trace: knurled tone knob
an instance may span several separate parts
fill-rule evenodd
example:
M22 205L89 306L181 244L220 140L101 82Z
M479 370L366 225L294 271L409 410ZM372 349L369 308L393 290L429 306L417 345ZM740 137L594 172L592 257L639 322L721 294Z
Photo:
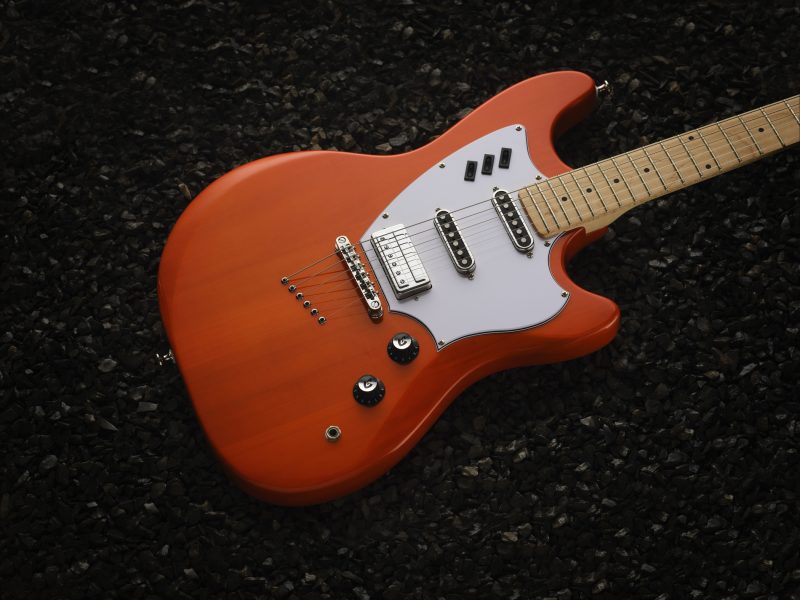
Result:
M419 342L409 334L404 332L400 332L391 339L387 347L388 354L391 359L400 364L407 364L414 360L419 355Z
M379 403L384 398L385 392L385 385L376 377L369 374L364 374L356 383L353 388L353 397L358 403L368 407L372 407Z

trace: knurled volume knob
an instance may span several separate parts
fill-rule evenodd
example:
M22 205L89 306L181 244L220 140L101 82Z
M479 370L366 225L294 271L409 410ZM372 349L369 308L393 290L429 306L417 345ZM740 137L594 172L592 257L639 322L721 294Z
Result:
M355 384L353 390L354 399L360 404L370 407L374 406L382 400L385 394L385 387L382 381L370 374L365 374Z
M391 359L400 364L406 364L414 360L419 355L419 344L416 339L407 333L402 332L395 335L390 341L387 347L388 354Z

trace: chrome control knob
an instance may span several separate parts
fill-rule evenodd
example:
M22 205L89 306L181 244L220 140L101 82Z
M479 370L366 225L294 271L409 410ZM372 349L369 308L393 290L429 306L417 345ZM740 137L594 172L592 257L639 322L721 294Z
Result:
M384 398L385 392L385 387L382 381L370 374L364 374L356 383L353 388L353 396L356 401L363 406L372 407L378 404Z
M390 358L394 361L400 364L407 364L414 360L419 355L419 342L408 333L402 332L395 335L390 341L387 347L387 351Z

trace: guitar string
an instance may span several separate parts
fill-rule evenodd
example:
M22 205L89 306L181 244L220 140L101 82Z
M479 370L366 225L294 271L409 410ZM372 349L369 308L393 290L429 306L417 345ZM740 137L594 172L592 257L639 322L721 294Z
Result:
M415 249L428 244L440 241L439 233L434 228L429 228L429 229L411 234L408 234L408 237L418 238L423 234L431 232L436 232L436 235L428 238L422 241L415 241L414 244ZM694 162L693 158L687 153L688 158L682 159L676 158L673 162L677 167L674 174L665 174L666 179L665 183L676 183L676 177L679 173L678 169L683 166L688 166L689 162L695 163ZM631 192L635 189L638 192L647 191L647 187L644 182L640 183L633 182L627 185ZM362 245L365 241L369 241L369 238L360 241L365 254L372 253L370 258L374 259L378 255L371 247ZM461 217L462 222L481 214L492 211L494 207L476 212ZM709 153L712 158L717 157L724 160L725 158L734 156L733 151L728 151L715 154ZM490 219L465 226L459 226L457 230L463 231L484 223L494 221L494 219ZM608 185L601 185L594 188L599 194L602 191L612 190L613 195L613 187ZM481 201L450 212L451 214L456 212L465 208L473 207L477 205L483 204L488 201L483 200ZM561 177L568 175L573 172L569 172L544 180L550 182L554 180L560 180ZM569 191L564 183L559 181L558 185L560 185L570 197L574 192L569 192ZM759 149L756 149L756 151L745 158L751 158L761 154ZM605 205L598 204L597 201L592 198L596 208L601 211L601 205L605 210ZM585 175L578 175L578 178L582 178L589 179L589 174ZM538 202L541 208L541 200L537 200L531 197L531 202ZM537 183L527 187L530 188L539 186L542 184ZM419 255L425 253L429 250L424 250L416 252ZM706 136L707 140L715 144L715 141L711 140L711 136ZM622 173L624 169L615 169L617 172ZM429 223L433 220L430 219L420 223ZM335 252L328 256L332 257L339 254ZM558 195L554 195L553 201L555 202ZM601 161L593 164L597 165L606 161ZM656 158L661 162L663 167L663 159ZM702 179L697 182L707 179L701 175ZM612 172L612 169L609 169L604 172ZM555 192L555 189L550 185L552 191ZM581 216L576 209L576 213L579 217ZM634 194L629 193L629 195L633 198ZM674 146L667 149L671 149L678 146ZM528 189L526 188L520 188L520 192L523 189ZM695 169L699 170L695 164ZM628 174L632 169L628 169ZM511 193L518 191L519 190L515 190ZM775 139L779 139L777 135ZM720 139L716 141L721 141L721 137ZM691 132L688 132L691 136ZM612 159L604 159L608 160ZM613 211L605 211L609 212Z
M598 161L594 163L580 167L552 177L544 179L540 182L535 182L514 190L508 190L509 194L520 192L529 188L544 184L547 181L551 181L568 175L577 171L581 171L619 157L629 156L639 151L643 151L647 148L675 140L681 136L686 135L690 135L694 132L707 127L713 127L719 123L713 123L683 133L677 136L649 144L621 154ZM733 127L724 128L718 126L719 132L713 132L706 136L701 136L701 141L716 143L722 142L727 139L725 133L741 126L740 124L734 124ZM624 165L625 166L606 169L598 167L598 171L603 174L618 172L624 178L640 171L635 165L630 166ZM491 201L494 198L488 198L449 212L453 214ZM406 231L418 226L428 224L432 219L429 219L405 226ZM677 165L684 166L689 166L691 162L691 155L687 154L687 158L679 159ZM709 153L711 157L735 156L735 153L727 150L720 154ZM783 121L792 120L797 120L790 115L787 115L782 118ZM607 185L602 188L607 190L612 188ZM756 119L764 119L764 117L756 115ZM773 120L772 124L778 124L780 121ZM368 237L361 240L361 242L369 241ZM409 235L417 235L423 232L417 232ZM779 137L773 133L776 139L781 141ZM588 178L588 175L580 175L578 176ZM768 108L773 105L769 105L760 110ZM601 208L603 205L599 205L594 208ZM747 122L752 122L754 119L751 119ZM672 146L670 150L678 146ZM765 132L770 130L765 128ZM766 120L764 124L768 124ZM485 210L492 210L491 208Z
M676 159L680 162L673 161L669 155L666 150L676 148L677 145L665 149L662 145L662 150L666 156L675 167L676 175L680 177L678 168L677 167L679 164L684 165L688 165L687 159ZM365 255L369 257L369 254L372 253L370 260L377 260L377 252L370 248L364 247L363 240L359 242ZM758 145L757 141L753 137L754 146L755 150L754 154L751 150L751 154L745 157L745 159L756 157L756 155L765 156ZM772 126L781 122L777 120L768 119L766 114L762 116L758 117L754 120L763 119L765 124ZM434 236L416 244L415 248L419 246L428 244L429 243L435 243L439 237ZM472 224L462 228L459 228L459 230L465 230L478 225L485 223L494 221L494 219L489 219L481 222ZM710 125L712 126L717 125L720 130L719 136L727 137L723 132L724 130L720 123L725 123L727 120ZM772 127L774 136L779 142L783 146L785 146L780 136L777 131ZM688 159L692 161L700 176L702 181L702 175L700 175L700 171L697 167L697 164L687 150L687 155ZM312 266L330 257L336 256L339 253L335 252L317 261L316 261L309 266ZM307 289L311 287L317 287L326 283L333 283L327 280L320 283L318 283L308 286L304 286L304 289ZM703 129L703 127L693 131L698 131L698 135L700 135L702 141L707 141L711 140L711 134L703 140L704 136L698 130ZM422 252L417 252L417 263L421 262L419 255L430 251L436 249L431 247L431 249L420 251ZM731 145L732 152L726 152L722 154L717 154L717 156L721 158L725 155L737 154ZM464 216L463 219L466 219L481 213L482 212L486 212L492 209L488 209L485 211L481 211ZM422 232L418 232L414 234L410 234L409 237L414 236L418 236L429 231L433 231L435 229L431 228ZM335 264L322 270L322 272L327 271L337 266L343 262L339 260ZM635 183L635 187L640 188L645 188L646 190L646 185L642 179L642 185L636 184ZM598 186L605 190L613 190L613 188L609 185L605 186ZM318 272L319 273L306 277L300 279L305 279L310 280L312 279L321 272ZM655 169L656 168L655 163L653 163L651 158L648 154L646 156ZM415 262L411 261L412 262L407 262L409 268L413 268ZM672 138L667 139L669 140L664 140L664 142L677 139L681 136L675 136ZM549 181L553 179L560 179L561 176L568 174L566 173L561 175L554 178L549 179L544 181ZM562 182L561 184L563 189L569 194L569 192L566 187ZM711 152L708 154L716 161L715 155ZM534 184L526 187L538 187L540 184ZM623 173L620 168L614 169L619 173ZM343 288L335 291L347 291L347 288ZM593 164L598 165L601 163L606 161L599 161ZM590 177L588 177L590 174L587 173L587 179L591 182L592 181ZM483 201L469 206L473 206L479 204L487 201ZM683 133L692 135L690 134L693 132L689 131ZM613 169L609 169L604 171L609 173ZM344 270L336 274L348 272ZM599 171L603 172L603 168L602 170L599 166L598 169ZM557 222L555 218L555 215L553 215L554 219L553 219L556 224ZM302 269L294 274L301 272L306 269ZM796 120L798 119L792 114L791 116ZM536 202L532 196L531 197L531 201ZM721 141L723 137L721 137L716 141ZM539 192L542 196L544 199L544 194L541 192ZM637 151L635 149L628 154L635 152ZM737 155L737 159L741 160L741 158ZM462 210L469 207L462 207L461 211ZM580 216L576 208L576 212L580 218ZM556 191L550 186L554 193ZM755 119L750 119L749 122L751 122ZM635 168L635 164L631 161L632 164ZM632 172L629 168L628 173ZM674 184L674 175L672 181ZM335 280L336 282L344 280ZM789 119L788 115L785 119ZM749 134L746 128L745 131ZM597 206L598 210L601 207ZM782 104L780 102L775 104ZM605 205L602 206L606 209ZM686 150L685 146L683 150ZM610 158L605 160L611 160ZM577 184L577 179L575 179L575 180ZM698 181L694 183L699 183L699 181ZM526 188L520 188L521 190ZM520 190L514 190L515 192ZM430 222L426 221L422 223ZM347 278L343 279L347 281ZM691 139L687 141L692 141ZM739 139L735 141L740 141ZM663 160L662 158L658 160ZM451 212L456 212L455 210ZM741 121L744 123L744 120ZM633 194L630 195L633 197ZM729 130L732 128L728 128ZM661 179L660 174L659 177ZM600 201L602 202L602 198ZM370 266L372 266L371 264L370 262ZM730 142L730 140L727 141ZM663 184L663 178L662 181ZM555 196L554 199L555 202ZM767 108L769 107L764 107ZM791 107L790 110L791 112ZM711 142L714 143L716 142ZM791 145L793 144L788 144ZM591 166L593 165L588 165ZM657 173L657 168L656 171ZM587 204L588 206L588 201ZM566 213L565 214L566 217Z
M517 193L530 188L536 187L547 181L559 180L566 175L573 174L577 171L585 170L592 166L598 166L598 170L607 179L604 174L616 172L624 178L641 170L635 168L635 164L630 160L631 164L633 168L625 166L607 169L601 169L598 165L607 161L611 161L620 156L626 156L630 159L630 155L639 151L644 151L645 156L650 159L645 150L646 148L674 140L685 134L691 135L693 131L697 131L701 142L707 142L716 143L721 142L727 138L724 132L740 127L740 124L736 124L732 127L724 128L719 126L719 122L717 122L691 130L670 138L641 147L619 155L598 161L595 163L578 168L544 180L542 182L530 184L521 188L509 191L509 194ZM769 126L780 125L782 121L793 120L798 120L793 114L783 115L775 119L769 119L766 117L774 115L766 115L756 115L747 122L751 123L756 120L763 120L765 124ZM317 260L285 277L290 280L296 275L306 270L327 259L338 255L337 250L332 253ZM459 212L490 202L493 198L478 201L474 203L449 212L452 214ZM676 161L671 161L677 166L688 166L694 160L687 150L687 158L677 158ZM707 152L712 159L721 158L735 155L735 151L726 151L721 154L715 154L712 152ZM712 133L704 137L699 131L708 127L713 127L716 125L720 131ZM431 219L427 219L407 226L405 228L407 232L413 228L430 223ZM780 101L766 106L760 109L756 109L756 112L764 111L766 114L766 109L779 104L784 104L784 101ZM601 189L604 191L613 190L613 186L605 185L593 189ZM409 237L413 237L432 230L433 229L412 233L408 233ZM566 185L559 181L560 185L567 193L570 198L573 195L567 189ZM783 145L781 137L773 129L773 136ZM543 206L540 201L535 200L531 197L532 202L542 209ZM646 185L639 184L634 181L632 184L638 188L646 188ZM589 175L587 171L585 175L579 173L578 177L589 179ZM471 213L470 215L462 216L463 219L469 218L480 213ZM478 212L487 212L493 210L492 207ZM597 201L594 201L596 205L594 208L604 208L601 204L597 206ZM669 155L662 147L662 152L670 159ZM358 241L362 243L369 240L369 237ZM673 146L667 149L673 149L679 146ZM791 108L787 108L791 114ZM737 117L731 117L732 120ZM786 101L793 99L794 98L790 98ZM765 132L768 130L764 128ZM631 185L626 183L629 187ZM662 159L656 159L661 161Z
M733 129L738 129L738 127L743 126L745 122L750 123L757 121L763 120L763 124L767 125L771 128L776 140L784 146L782 139L773 125L779 124L783 121L792 119L797 120L797 117L792 112L791 107L788 106L788 102L780 101L760 109L756 109L756 112L764 111L764 114L759 115L754 113L754 118L751 118L746 121L741 118L737 119L742 122L739 126L735 124L731 127L725 128L720 125L719 122L701 127L695 130L688 131L663 141L652 144L629 152L628 155L632 154L638 150L643 150L650 163L656 168L655 163L653 163L652 159L646 152L646 147L659 145L661 146L661 150L674 166L675 174L667 177L672 177L670 183L674 183L676 174L680 180L681 179L678 165L684 166L689 164L690 160L693 164L699 175L700 171L697 164L694 160L693 157L684 145L684 152L685 150L688 157L683 159L677 158L674 161L667 151L678 147L678 144L669 148L665 148L663 144L671 140L675 140L679 141L680 136L687 134L691 135L693 131L697 131L700 137L703 142L711 141L712 143L721 142L723 138L727 138L725 131L729 131ZM766 109L778 104L787 104L787 107L792 114L773 119L768 118L771 116L775 116L774 113L771 115L766 113ZM605 173L613 172L615 171L621 175L629 174L635 171L637 169L628 169L624 170L619 168L611 169L603 169L598 166L602 163L613 159L604 159L594 164L603 175L606 180L609 178L605 177ZM333 253L316 261L292 274L289 278L292 278L299 273L323 261L327 258L330 258L338 255L338 251ZM310 276L298 278L309 281L322 273L334 268L342 263L341 258L337 263L321 270ZM754 145L756 152L746 157L746 159L752 158L758 155L762 156L765 154L761 151L757 142L752 136L746 127L744 127L745 132L753 139ZM369 256L370 251L373 255L371 260L377 259L377 254L372 248L365 247L363 243L366 240L360 240L359 242L365 255ZM715 124L720 132L715 132L707 136L703 136L700 130L709 127L714 127ZM707 153L716 161L717 156L721 158L725 155L737 154L731 145L732 152L727 152L720 154L714 155L712 151ZM486 202L491 201L491 199L487 199L450 212L451 214ZM436 242L438 238L435 236L418 243L417 246L425 245L427 244ZM487 222L491 222L495 219L489 219L491 220L482 221L478 223L472 224L462 228L458 230L465 230ZM322 282L307 286L303 283L305 289L312 287L317 287L326 283L334 283L327 280ZM461 217L465 220L483 212L487 212L493 209L488 209ZM408 238L413 236L417 237L423 233L425 233L435 230L431 228L428 230L412 234L408 234ZM520 191L524 189L537 187L541 184L533 184L517 190L513 190L512 193ZM595 189L600 188L604 190L613 190L613 186L607 185L605 186L596 186ZM417 253L417 262L421 262L419 255L434 249L427 249ZM568 172L555 177L547 179L548 182L554 179L559 179L565 175L566 175L572 172ZM421 224L431 222L427 220L407 227L406 230L411 227ZM571 196L564 183L560 181L560 184L565 191ZM637 188L647 188L643 180L642 185L634 184ZM557 196L551 184L550 187L554 194L554 201ZM585 177L591 182L590 174L587 172ZM557 220L553 214L553 220L557 225ZM537 202L535 201L531 194L531 201L535 203ZM630 159L630 155L629 159L634 168L636 166ZM335 281L340 281L347 280L347 278L336 280ZM348 291L344 288L336 291ZM761 133L767 130L763 127ZM540 190L540 193L544 199L544 195ZM580 218L580 216L576 208L576 213ZM413 263L406 263L411 267ZM719 139L713 140L712 136ZM607 210L607 208L603 203L603 207ZM584 177L583 175L579 175L579 177ZM736 119L736 117L732 117L732 119ZM730 144L730 140L726 141ZM656 159L660 161L664 159ZM698 182L702 180L702 174L701 178ZM575 179L576 185L577 183L577 179ZM629 195L633 197L633 193ZM601 198L599 202L603 202ZM738 154L736 159L739 159ZM741 141L740 139L735 141ZM682 141L680 145L683 145ZM706 149L710 151L710 148ZM688 141L694 141L692 140L687 140ZM541 202L539 202L540 206ZM564 213L565 217L566 213Z

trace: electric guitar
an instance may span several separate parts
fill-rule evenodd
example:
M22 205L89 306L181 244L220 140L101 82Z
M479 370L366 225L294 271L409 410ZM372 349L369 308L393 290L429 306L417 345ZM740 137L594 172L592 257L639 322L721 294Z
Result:
M742 166L800 141L800 105L798 95L575 170L562 163L553 148L553 138L589 113L604 88L579 72L557 72L528 79L495 96L428 145L400 156L372 156L326 151L297 152L269 157L241 166L212 183L186 209L171 232L161 260L158 287L161 313L171 348L207 437L226 470L249 494L274 503L299 505L326 501L354 491L386 472L412 448L456 396L477 379L504 368L568 360L598 350L615 336L620 314L615 303L578 287L567 276L565 264L582 247L600 237L607 225L635 206Z

